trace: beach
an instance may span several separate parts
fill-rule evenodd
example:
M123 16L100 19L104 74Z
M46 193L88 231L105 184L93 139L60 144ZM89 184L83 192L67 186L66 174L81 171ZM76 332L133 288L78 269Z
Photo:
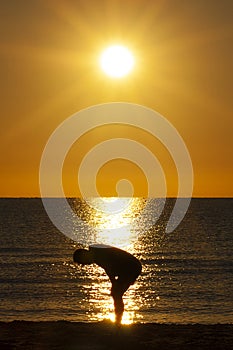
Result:
M175 349L229 349L233 349L233 324L226 324L206 325L196 324L190 325L172 324L140 323L129 325L122 325L118 327L113 323L109 321L105 321L93 323L75 322L60 321L52 322L42 322L15 321L11 322L0 322L0 350L26 349L47 350L47 349L68 350L76 349L81 350L93 349L97 350L108 349L141 349L145 350L156 349L164 350Z

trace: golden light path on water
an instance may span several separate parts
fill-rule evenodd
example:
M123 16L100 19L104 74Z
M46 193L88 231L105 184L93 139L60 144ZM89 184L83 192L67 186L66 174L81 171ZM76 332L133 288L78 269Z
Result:
M88 221L89 225L95 227L96 233L96 242L112 245L124 249L131 249L136 237L136 234L133 225L135 220L143 209L145 204L141 198L116 198L112 197L106 198L105 197L101 199L97 198L89 199L88 202L90 206L89 209L91 212ZM132 255L133 251L131 251Z
M96 242L110 245L124 249L132 254L136 254L133 245L137 236L133 227L133 223L145 206L145 201L141 198L109 198L92 198L87 200L88 206L88 212L87 216L89 225L94 227L96 231ZM86 286L88 301L90 305L89 312L89 319L92 321L100 321L104 319L108 319L114 322L115 319L113 301L110 295L111 283L104 270L96 265L90 265L85 267L91 279L91 285ZM125 308L122 320L122 324L131 324L138 318L137 313L140 303L136 294L138 286L138 280L129 288L123 297ZM99 311L92 312L94 309Z

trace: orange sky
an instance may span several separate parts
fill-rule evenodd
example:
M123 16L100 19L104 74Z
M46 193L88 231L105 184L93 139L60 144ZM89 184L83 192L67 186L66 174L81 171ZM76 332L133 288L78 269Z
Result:
M14 0L0 2L0 25L1 39L0 43L1 129L1 171L0 196L40 196L38 176L41 154L50 135L59 124L71 115L84 108L105 102L122 101L140 104L156 110L170 121L182 136L189 150L194 170L194 196L232 196L233 154L232 88L233 36L233 1L162 1L123 0L87 1L61 0L39 1ZM67 195L79 195L77 184L77 168L86 151L96 143L112 137L130 137L144 144L158 157L165 172L168 184L168 195L177 195L177 177L173 161L159 142L142 132L121 126L105 130L100 128L85 135L71 148L64 165L64 187ZM136 69L126 78L115 80L105 77L98 65L98 57L104 47L116 42L126 45L136 54ZM102 195L114 195L116 179L123 177L129 178L135 186L135 195L146 195L147 187L143 173L129 162L119 160L105 165L97 178L98 189Z

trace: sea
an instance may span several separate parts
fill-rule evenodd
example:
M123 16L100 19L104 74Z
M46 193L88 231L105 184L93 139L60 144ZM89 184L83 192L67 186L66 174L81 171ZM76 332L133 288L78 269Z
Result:
M124 295L125 310L122 323L129 324L137 322L148 323L152 322L161 323L191 324L196 323L204 324L233 323L233 198L192 198L189 208L180 224L171 232L167 233L166 226L176 199L168 198L161 214L156 221L157 199L133 198L129 204L123 197L118 204L120 209L112 213L94 209L91 203L79 198L67 199L75 219L80 218L85 224L78 233L77 225L72 235L60 231L46 211L41 198L0 198L0 321L26 320L31 321L54 321L61 320L81 322L95 322L107 319L114 320L114 310L110 290L111 284L104 270L96 265L81 266L73 263L73 254L76 249L92 243L104 243L119 247L130 252L140 260L142 265L142 273ZM106 208L114 202L115 198L104 199ZM85 241L85 229L91 239ZM67 214L60 212L61 219Z

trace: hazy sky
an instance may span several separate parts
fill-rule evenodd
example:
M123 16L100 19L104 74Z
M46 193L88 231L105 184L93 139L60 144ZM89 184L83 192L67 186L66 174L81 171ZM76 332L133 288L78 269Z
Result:
M233 196L233 98L232 94L233 72L232 66L233 58L233 2L208 0L182 1L175 0L151 1L130 0L80 1L11 0L0 2L0 48L1 124L1 171L0 196L40 196L38 171L42 152L50 135L59 124L71 115L86 107L106 102L122 101L140 104L156 110L170 121L182 136L190 152L194 170L194 196ZM64 165L64 185L67 195L79 195L77 184L77 169L82 158L89 149L99 142L114 137L129 137L143 143L159 158L167 178L169 195L175 195L177 190L177 178L175 166L166 151L158 142L144 132L120 126L114 129L102 127L83 136L70 151ZM125 79L112 80L101 72L98 63L98 57L104 48L116 42L127 46L135 53L136 61L135 70ZM99 174L97 184L102 195L114 195L114 185L119 177L129 177L134 184L136 195L146 195L146 181L142 172L129 162L121 160L107 163Z

